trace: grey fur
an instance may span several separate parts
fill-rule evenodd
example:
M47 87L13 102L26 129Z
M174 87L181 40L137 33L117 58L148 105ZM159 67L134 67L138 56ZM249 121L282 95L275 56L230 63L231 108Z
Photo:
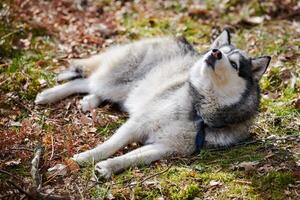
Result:
M103 100L108 100L120 103L129 114L129 120L107 141L93 149L79 154L74 155L73 159L81 164L87 161L97 161L104 160L96 164L96 171L107 178L112 174L131 166L143 163L147 164L153 161L176 154L183 155L191 155L195 150L196 127L192 113L196 112L201 115L208 126L206 130L205 147L218 146L227 146L248 138L248 129L258 110L259 102L259 92L258 81L269 63L269 59L261 59L256 61L231 45L229 32L225 31L213 43L212 48L218 48L223 54L222 59L217 61L212 70L205 62L205 58L212 52L210 50L200 55L185 38L175 38L169 37L144 40L130 44L113 47L99 55L77 61L72 65L80 66L85 77L88 84L74 87L76 84L66 84L49 89L39 94L36 99L37 104L52 103L76 92L86 92L90 94L82 100L82 109L86 111L97 106ZM144 146L122 156L109 159L117 150L132 142L142 142ZM233 61L238 67L238 71L233 70L231 65ZM68 89L69 85L74 86ZM55 94L59 94L55 99Z

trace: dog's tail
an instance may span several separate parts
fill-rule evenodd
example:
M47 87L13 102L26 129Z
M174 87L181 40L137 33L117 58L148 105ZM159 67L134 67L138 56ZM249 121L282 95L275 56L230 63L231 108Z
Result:
M70 61L70 67L66 70L58 74L57 78L57 81L62 81L75 79L80 78L85 78L89 76L93 72L97 69L100 64L101 60L101 55L95 55L88 58L80 59L74 59Z

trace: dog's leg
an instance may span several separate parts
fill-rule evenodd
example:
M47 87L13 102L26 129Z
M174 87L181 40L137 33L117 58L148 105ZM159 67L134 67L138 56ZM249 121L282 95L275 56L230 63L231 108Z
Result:
M77 79L72 81L53 87L54 88L47 89L37 95L35 102L37 104L43 104L52 103L62 99L73 94L78 93L88 93L89 91L89 83L88 79Z
M83 112L86 112L90 110L98 107L102 101L101 98L96 95L92 94L86 96L81 100L80 105L81 103L81 108Z
M88 58L78 59L74 59L70 61L70 67L64 71L60 72L56 78L57 81L62 81L74 79L79 78L84 78L88 76L93 71L101 64L101 60L103 59L103 55L101 54L97 54L99 55L94 55Z
M82 66L84 69L84 70L92 70L100 65L101 61L103 58L103 53L95 55L94 55L87 58L77 59L75 59L71 60L70 64L75 67L78 66ZM84 68L89 68L87 69Z
M128 153L124 155L103 161L100 162L96 164L95 169L96 172L99 177L109 178L113 173L119 172L132 166L145 165L147 165L154 161L161 159L171 154L172 152L171 148L166 146L162 144L151 144L139 148Z
M112 155L117 151L123 147L135 141L139 141L140 140L142 136L138 134L137 130L138 126L137 124L129 119L125 124L121 126L111 138L93 149L83 152L84 153L75 154L72 159L76 161L78 164L83 165L90 162L97 162L100 160L105 159Z

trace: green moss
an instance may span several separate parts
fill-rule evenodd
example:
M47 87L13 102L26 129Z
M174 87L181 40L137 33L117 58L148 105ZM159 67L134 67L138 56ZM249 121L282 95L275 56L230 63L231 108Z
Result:
M282 83L282 79L280 77L280 68L278 67L272 67L268 73L269 74L265 77L264 78L261 83L261 88L263 92L266 91L275 91L279 89Z
M253 178L253 187L259 192L260 192L264 199L286 199L284 191L287 188L289 184L293 184L295 181L291 172L277 172L273 171L269 173L266 176L258 177L257 176Z
M30 169L29 167L24 165L25 164L19 164L19 165L11 167L9 167L6 169L5 170L11 174L12 174L18 177L28 177L32 176L30 174ZM2 173L0 173L0 180L3 181L9 179L13 178L12 177L6 174Z
M264 155L262 151L260 151L261 146L259 145L252 145L248 146L244 146L231 148L227 150L222 151L218 151L212 152L214 151L205 150L201 151L199 155L199 160L196 164L196 166L199 165L206 168L213 170L212 166L213 167L218 167L227 168L233 163L248 161L258 161L262 159Z
M108 187L104 187L99 185L96 185L95 187L90 190L90 192L91 198L96 200L99 199L105 199L105 198L107 195L109 191L109 188Z
M53 74L45 71L38 65L38 61L43 61L45 66L49 65L51 63L50 60L49 52L47 52L48 57L46 58L45 54L39 50L30 48L28 49L16 48L15 45L20 39L26 38L31 30L25 30L21 28L17 29L15 28L14 24L8 24L0 21L0 55L5 63L0 69L0 81L5 83L0 85L1 92L7 93L12 92L18 95L22 99L28 99L32 100L41 89L40 79L45 79L49 84L53 83ZM46 33L40 32L37 30L32 30L33 36L30 42L33 42L36 38ZM45 51L50 49L44 49Z
M27 99L31 100L35 98L36 94L41 90L40 80L43 79L47 81L49 85L53 84L54 80L54 75L45 71L42 69L37 67L35 63L46 58L41 53L34 54L29 51L25 53L17 55L13 58L11 64L7 68L3 68L0 70L2 75L0 79L6 79L6 82L0 86L0 89L4 92L8 93L9 92L13 92L23 99Z
M145 188L140 186L136 186L134 189L134 195L136 199L143 199L150 200L155 199L159 196L160 192L159 189L155 188L150 189L149 187L149 189L145 189Z
M253 187L247 183L243 183L243 182L240 183L233 181L227 184L226 185L226 189L224 193L219 194L217 199L221 199L219 200L231 198L236 199L245 199L254 200L261 199L259 194L255 191ZM245 182L247 182L246 180Z
M169 21L165 19L151 18L150 19L146 18L137 19L138 17L139 16L131 15L125 15L121 23L126 29L125 34L132 39L137 39L143 37L148 37L160 35L165 35L170 33L170 29L169 31L170 26Z
M177 193L173 194L172 195L172 199L177 200L177 199L180 200L190 200L195 198L196 197L201 197L203 196L198 193L200 193L200 189L198 184L193 183L191 184L186 186L181 190Z

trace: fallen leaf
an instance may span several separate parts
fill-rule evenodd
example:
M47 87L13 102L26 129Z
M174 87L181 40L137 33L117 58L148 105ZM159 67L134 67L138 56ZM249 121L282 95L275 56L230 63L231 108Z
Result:
M299 181L300 179L300 170L295 170L294 172L293 170L293 174L295 178L295 179Z
M67 175L68 171L68 166L63 164L57 164L53 167L48 169L48 173L49 171L51 175L52 174L63 176Z
M92 119L88 117L83 114L82 114L80 118L80 122L83 124L92 124Z
M261 172L268 172L274 170L274 167L273 166L269 164L267 164L263 165L263 166L258 168L258 171Z
M77 162L71 159L65 159L64 162L69 170L71 171L69 172L76 172L80 170L80 168Z
M251 162L243 161L245 162L242 162L236 166L241 169L241 168L245 170L245 171L249 171L255 169L255 166L260 162L255 161Z
M5 163L6 166L15 166L20 164L21 163L21 159L20 158L16 160L13 160L6 162Z
M244 23L251 25L257 25L261 24L264 20L264 17L262 16L254 16L252 17L248 17L243 19L241 22Z
M20 127L23 125L19 122L10 121L9 124L9 126Z
M143 184L147 186L150 186L159 185L159 181L153 180L149 180L151 181L145 181Z
M194 17L198 17L202 18L204 17L208 17L209 15L210 14L205 5L198 4L198 5L193 6L189 8L188 13L190 16Z
M222 182L214 180L211 180L209 184L209 186L214 187L221 186L224 184Z
M96 127L91 127L89 130L89 132L94 133L98 130L97 129Z
M44 79L40 79L38 80L41 86L41 87L45 87L47 85L47 81Z
M284 70L283 68L280 72L280 78L284 81L286 81L292 78L292 74L291 69L285 68Z
M300 109L300 98L296 99L294 102L294 106L296 109Z

